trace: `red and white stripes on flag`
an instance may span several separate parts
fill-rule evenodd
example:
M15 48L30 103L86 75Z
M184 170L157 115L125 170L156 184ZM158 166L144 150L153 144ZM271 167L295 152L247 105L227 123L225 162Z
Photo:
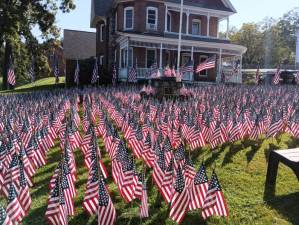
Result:
M187 190L185 186L185 182L183 174L180 166L179 166L174 186L174 192L172 197L170 209L170 213L169 217L173 220L177 222L179 224L181 223L185 215L188 210L189 202L189 195Z
M136 83L137 81L137 72L135 68L136 67L132 67L129 72L128 77L128 82L131 83Z
M140 218L147 218L149 217L149 213L148 198L146 186L145 184L142 191L142 197L140 211Z
M12 57L10 57L9 62L9 67L7 73L7 79L8 83L12 86L15 86L16 82L14 69L13 66L13 62Z
M274 76L273 83L274 85L278 85L280 81L280 75L281 71L280 70L280 66L278 66L276 72Z
M99 197L98 216L98 225L111 225L115 224L116 218L116 211L114 207L111 199L109 195L105 185L103 179L100 178L99 183Z
M209 185L207 193L205 197L204 204L202 211L202 215L204 219L206 219L214 215L216 216L220 216L227 217L228 215L228 209L227 204L224 198L223 191L222 193L221 187L216 174L214 170L209 184Z
M212 56L214 57L211 57L206 60L198 65L196 69L196 73L200 73L201 71L210 69L215 68L216 64L216 56Z

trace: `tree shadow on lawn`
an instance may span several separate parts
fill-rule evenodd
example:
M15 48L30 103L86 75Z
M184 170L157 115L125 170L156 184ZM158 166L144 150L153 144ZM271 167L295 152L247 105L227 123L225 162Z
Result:
M249 164L253 159L256 153L257 153L261 146L262 142L262 140L258 139L260 140L254 141L256 140L248 140L244 141L244 148L251 147L251 149L246 153L247 163Z
M266 194L264 197L265 202L274 209L276 210L285 217L293 224L299 224L299 192L298 192L290 194L279 196L274 196L270 194Z
M233 162L232 160L233 156L237 154L240 151L244 149L242 143L229 143L228 148L229 146L229 149L227 153L225 155L222 163L222 167L223 167L228 164ZM225 148L226 147L222 148L225 149Z
M56 85L55 84L51 84L38 86L32 87L22 88L20 89L8 90L1 92L2 94L17 93L21 93L37 91L46 90L51 90L53 91L57 89L61 89L65 87L65 84L61 83Z

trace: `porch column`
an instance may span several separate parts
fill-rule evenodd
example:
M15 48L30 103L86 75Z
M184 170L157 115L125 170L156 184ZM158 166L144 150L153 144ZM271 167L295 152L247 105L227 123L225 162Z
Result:
M217 83L220 83L221 81L222 66L222 49L220 49L219 54L218 69L216 80Z
M194 56L194 46L192 46L191 51L191 59L193 62Z
M210 34L210 15L208 12L207 21L207 35L209 38Z
M189 20L190 12L189 9L186 13L186 33L188 36L189 32Z
M227 26L226 39L230 38L229 37L229 15L227 18Z
M121 63L122 57L121 59L122 53L122 49L120 47L119 56L119 68L121 68Z
M159 64L161 69L162 69L162 53L163 49L163 45L161 42L160 47L160 60Z
M219 25L220 21L219 23L219 18L217 18L217 38L219 38Z
M165 11L165 32L167 32L167 28L168 20L167 22L168 16L167 17L168 13L168 7L166 4Z

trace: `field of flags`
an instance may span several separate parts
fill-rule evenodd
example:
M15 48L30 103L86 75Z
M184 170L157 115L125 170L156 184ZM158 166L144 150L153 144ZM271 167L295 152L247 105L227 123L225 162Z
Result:
M2 96L0 107L0 189L2 199L0 209L0 224L20 224L31 212L32 203L31 190L35 187L34 178L37 172L48 164L47 157L57 142L60 148L59 159L50 180L46 180L48 187L48 195L43 216L50 225L69 224L70 219L76 215L78 192L76 184L81 181L78 177L78 167L84 167L88 172L83 199L79 203L85 214L87 221L89 216L96 216L97 224L102 225L117 224L118 220L126 210L116 210L117 201L123 201L125 205L132 207L136 202L139 208L136 217L140 218L140 223L145 222L151 217L153 208L149 203L149 194L156 190L159 200L167 205L167 217L174 223L183 223L186 216L191 213L199 220L203 221L211 217L224 217L228 219L231 215L227 199L226 187L221 185L221 177L217 175L221 168L216 165L212 165L212 170L207 170L204 159L194 167L195 155L208 146L212 151L220 146L242 140L258 141L262 137L273 138L285 133L296 139L299 139L299 110L298 106L299 92L296 86L234 86L217 85L213 86L185 87L192 96L187 99L164 99L160 101L154 98L142 99L136 87L118 87L95 89L75 89L52 92L44 91L26 94ZM111 183L116 186L121 199L112 196ZM83 156L82 165L77 163L75 155L79 152ZM99 141L103 143L103 147L99 148ZM107 156L104 163L103 155Z

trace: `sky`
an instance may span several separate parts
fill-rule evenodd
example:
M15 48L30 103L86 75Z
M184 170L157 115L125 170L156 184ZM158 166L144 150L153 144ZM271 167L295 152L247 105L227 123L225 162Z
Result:
M272 17L277 19L290 10L296 7L299 7L299 0L285 0L281 1L277 0L230 0L238 12L238 13L230 17L230 26L234 26L239 27L244 23L249 22L257 22L262 21L266 17ZM59 13L57 17L57 23L61 30L66 29L71 29L89 31L96 31L90 28L90 4L91 0L75 0L76 5L76 9L70 13L67 14Z

